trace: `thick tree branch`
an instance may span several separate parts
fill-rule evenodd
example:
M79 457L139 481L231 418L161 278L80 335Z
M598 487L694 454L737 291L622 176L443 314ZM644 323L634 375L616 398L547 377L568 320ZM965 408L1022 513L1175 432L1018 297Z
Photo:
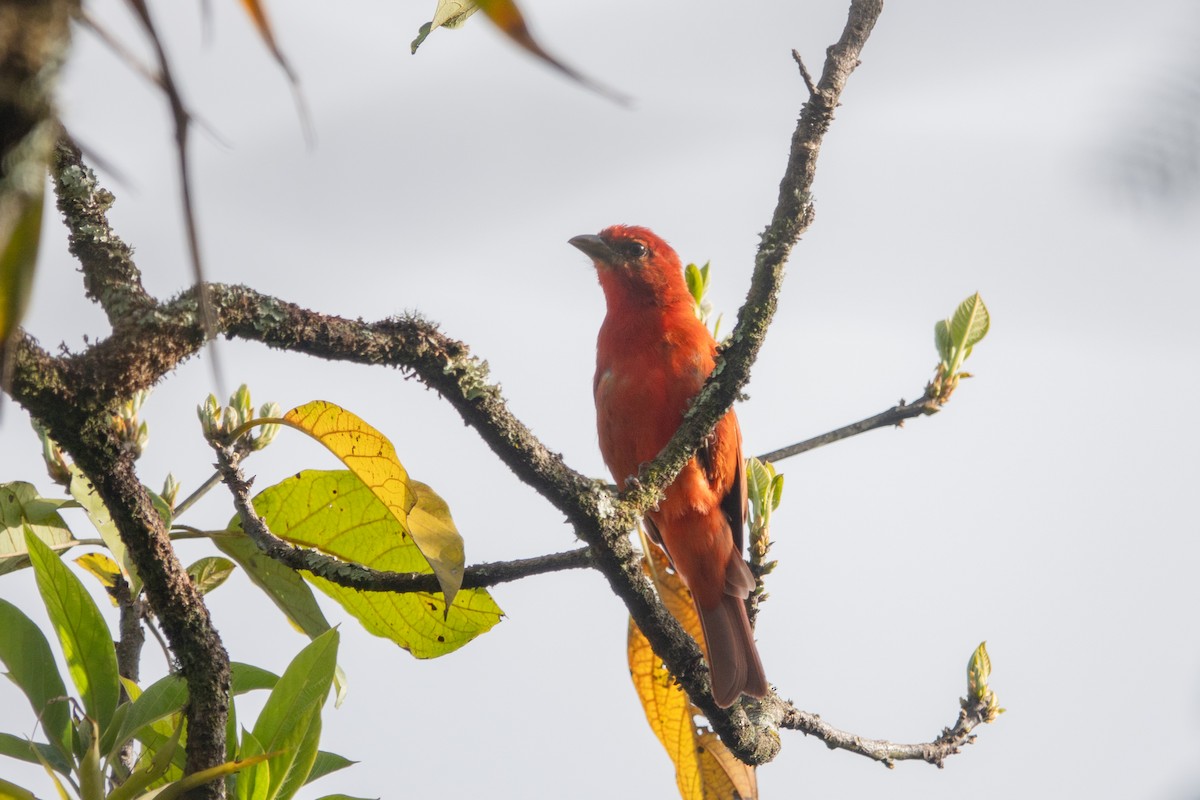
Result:
M155 301L143 289L140 273L133 261L131 249L111 230L106 214L115 198L98 184L94 172L83 164L80 151L74 143L61 138L55 150L52 173L55 183L58 210L69 223L68 251L80 262L86 295L100 305L114 328L129 323L137 314L153 307Z
M294 546L274 535L254 510L250 495L250 483L243 475L239 465L240 455L235 448L214 444L219 471L230 490L244 530L265 555L294 570L307 571L341 586L362 591L383 591L399 593L418 592L441 593L441 587L433 573L401 573L378 570L332 557L315 550ZM461 588L482 588L546 573L592 566L592 557L589 548L580 548L571 551L526 559L479 564L466 568Z

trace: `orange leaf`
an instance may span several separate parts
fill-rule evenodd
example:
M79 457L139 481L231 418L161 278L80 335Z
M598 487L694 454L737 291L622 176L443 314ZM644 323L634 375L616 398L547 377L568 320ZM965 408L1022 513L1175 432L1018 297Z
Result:
M411 47L413 54L430 32L440 26L457 27L476 10L480 10L512 41L537 58L581 85L622 105L629 105L629 98L588 78L546 51L532 35L519 8L513 0L439 0L434 18L431 22L421 27L417 39L412 42Z
M265 12L265 8L260 0L239 0L250 17L264 42L291 85L294 100L306 142L311 146L316 139L306 102L300 90L299 79L279 46Z
M695 723L695 718L700 714L658 657L634 621L630 618L628 636L628 658L632 680L651 727L675 765L677 784L683 800L749 800L757 797L755 769L737 760L710 730ZM690 594L679 576L670 569L666 558L657 546L649 545L646 550L645 568L666 607L698 642L702 642L700 625Z

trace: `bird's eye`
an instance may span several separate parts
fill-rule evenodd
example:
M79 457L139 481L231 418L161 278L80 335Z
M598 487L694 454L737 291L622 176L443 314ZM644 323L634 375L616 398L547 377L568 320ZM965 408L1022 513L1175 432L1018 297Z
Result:
M636 241L630 241L625 248L630 258L637 260L644 258L648 253L648 248L640 242Z

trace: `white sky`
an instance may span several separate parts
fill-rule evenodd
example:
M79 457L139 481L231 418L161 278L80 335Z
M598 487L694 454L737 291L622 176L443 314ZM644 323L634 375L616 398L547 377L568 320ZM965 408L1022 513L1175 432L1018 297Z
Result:
M1193 60L1200 15L1188 0L1144 2L957 4L912 0L888 5L844 97L818 166L816 223L794 252L779 314L739 412L749 452L762 452L861 418L919 393L933 368L932 323L977 289L993 313L993 331L968 365L973 373L944 413L780 463L788 482L774 530L779 562L757 632L769 679L800 706L863 736L926 742L954 720L970 651L986 638L1005 715L943 769L903 763L893 771L787 732L778 761L758 771L763 798L1195 797L1200 788L1200 639L1190 622L1198 605L1196 351L1193 302L1200 285L1197 205L1163 210L1127 203L1103 177L1117 141L1153 120L1155 104ZM460 31L435 32L414 58L407 47L434 4L308 2L274 3L276 33L302 78L320 144L306 153L287 86L234 2L215 2L213 41L203 44L196 7L160 14L187 100L229 146L197 134L193 152L204 254L211 280L242 283L325 312L374 319L416 308L489 361L515 413L575 468L601 477L589 387L603 302L588 261L565 241L618 221L652 226L688 260L714 262L714 304L731 324L747 285L757 235L767 222L804 90L789 53L797 47L815 73L842 27L846 3L523 4L544 44L576 67L636 98L624 111L572 85L506 44L480 17ZM507 620L453 656L424 663L346 622L341 657L352 691L342 710L327 709L323 747L363 762L312 787L300 796L673 797L673 770L649 730L625 673L625 613L596 573L569 572L494 589ZM561 515L520 484L436 396L393 371L336 365L233 341L220 345L228 380L288 408L319 397L347 406L390 435L411 473L444 494L466 539L469 562L524 557L575 546ZM80 33L61 101L73 134L123 173L112 217L155 293L168 297L189 283L165 103L88 34ZM214 387L201 359L171 375L146 405L152 440L140 468L151 487L172 470L190 491L211 472L193 408ZM210 598L215 620L234 659L280 670L305 643L240 574ZM88 305L51 217L28 329L50 348L106 333L102 313ZM24 412L8 403L0 427L0 480L28 479L50 493ZM262 487L302 467L332 467L329 456L288 434L248 465ZM0 686L0 731L28 733L33 719L12 687ZM0 578L0 594L43 620L28 573ZM104 0L89 12L144 52L120 2ZM218 528L233 512L218 490L183 521ZM36 771L5 762L0 773L51 793ZM144 668L153 677L166 667L151 643ZM180 549L188 562L210 551L192 543Z

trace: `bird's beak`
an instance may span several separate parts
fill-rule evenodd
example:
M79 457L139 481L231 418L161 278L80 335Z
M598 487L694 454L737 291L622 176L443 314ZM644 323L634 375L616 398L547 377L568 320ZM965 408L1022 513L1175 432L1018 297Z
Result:
M577 235L569 240L569 244L577 248L597 262L612 263L617 260L616 255L610 246L600 236L591 234Z

